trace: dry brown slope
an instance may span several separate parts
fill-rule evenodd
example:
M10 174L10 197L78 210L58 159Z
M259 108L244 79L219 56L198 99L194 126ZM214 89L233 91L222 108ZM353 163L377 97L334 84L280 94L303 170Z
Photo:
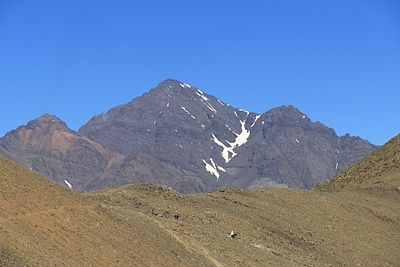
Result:
M88 198L103 205L113 216L126 218L128 223L133 223L138 213L155 221L168 232L172 234L190 249L198 251L224 266L398 266L400 262L400 204L400 194L394 191L367 191L334 193L301 191L281 189L273 189L242 191L236 190L222 190L214 193L183 196L168 189L147 185L125 187L106 191L86 194ZM172 214L177 208L182 214L180 221L172 220ZM238 239L231 239L227 234L232 230L238 232ZM151 209L156 215L152 214Z
M375 188L394 189L400 191L400 135L398 135L379 149L375 151L360 162L339 175L335 178L323 184L316 186L316 189L322 191L332 191L351 190L363 188Z
M213 261L198 253L187 249L173 237L164 231L155 223L148 219L141 216L130 218L129 224L125 222L125 218L110 215L100 205L89 202L79 195L48 182L42 177L4 158L0 158L0 245L1 251L0 261L2 266L149 266L167 265L172 266L203 265L211 265Z

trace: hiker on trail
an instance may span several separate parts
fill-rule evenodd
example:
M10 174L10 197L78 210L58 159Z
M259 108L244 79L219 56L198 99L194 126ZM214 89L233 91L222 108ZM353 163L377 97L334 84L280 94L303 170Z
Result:
M179 220L180 216L179 210L178 212L176 209L174 216L175 219L178 220Z
M233 229L229 235L231 238L235 238L237 235L237 233L234 233Z

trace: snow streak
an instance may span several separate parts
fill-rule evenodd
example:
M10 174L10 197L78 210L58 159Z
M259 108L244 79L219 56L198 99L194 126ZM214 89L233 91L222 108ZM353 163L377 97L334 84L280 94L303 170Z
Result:
M233 132L236 136L235 141L233 142L226 141L228 145L226 145L221 141L213 134L212 133L213 140L217 145L221 146L223 150L222 150L221 154L225 161L227 163L238 154L233 150L238 147L239 147L247 142L250 135L250 131L248 131L245 127L245 122L247 121L243 120L245 121L240 121L241 125L241 133L237 134Z

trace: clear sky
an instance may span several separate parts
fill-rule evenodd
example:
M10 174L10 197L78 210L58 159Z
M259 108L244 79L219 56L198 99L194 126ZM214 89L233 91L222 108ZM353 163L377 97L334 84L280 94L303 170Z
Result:
M318 0L268 1L210 0L194 1L182 0L110 1L58 0L40 1L0 0L0 136L13 129L45 113L52 113L64 120L75 131L93 116L141 95L167 78L177 79L192 84L234 106L260 113L280 105L293 104L315 121L321 121L341 135L348 133L359 136L376 144L382 144L400 132L400 0Z

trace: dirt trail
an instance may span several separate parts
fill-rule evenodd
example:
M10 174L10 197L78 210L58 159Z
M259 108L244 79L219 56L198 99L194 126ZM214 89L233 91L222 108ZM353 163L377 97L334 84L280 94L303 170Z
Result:
M148 216L138 211L132 210L130 212L140 215L140 216L150 220L156 224L161 229L167 233L172 237L179 243L187 250L191 253L195 254L199 254L207 259L213 264L218 267L221 267L226 266L211 256L209 252L202 246L198 244L193 243L189 244L185 242L177 235L171 230L167 228L159 221L150 216Z

